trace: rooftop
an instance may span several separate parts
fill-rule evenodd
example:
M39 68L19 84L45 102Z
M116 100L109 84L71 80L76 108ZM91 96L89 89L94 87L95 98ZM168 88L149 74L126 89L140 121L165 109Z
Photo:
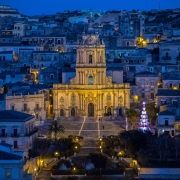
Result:
M153 77L158 77L158 74L147 71L143 71L145 72L136 73L136 75L134 76L139 77L150 77L148 76Z
M1 146L4 146L9 148L13 147L13 145L5 143L0 143Z
M166 110L167 111L163 111L158 114L159 116L168 115L172 115L170 116L175 115L173 112Z
M22 157L11 153L5 152L0 150L0 160L21 160L22 158Z
M163 73L162 76L162 80L180 80L180 72L176 71L175 72L171 72Z
M180 90L166 89L158 89L158 91L156 95L157 96L171 96L169 97L173 96L177 96L180 97Z
M25 122L33 118L33 117L32 115L20 112L11 110L3 110L1 111L0 112L0 122Z

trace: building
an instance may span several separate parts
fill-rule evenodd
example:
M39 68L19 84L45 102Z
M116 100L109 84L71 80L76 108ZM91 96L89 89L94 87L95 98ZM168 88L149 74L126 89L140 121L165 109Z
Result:
M3 110L1 111L0 112L0 141L3 143L7 143L13 146L14 147L14 151L24 151L24 156L27 157L28 157L28 150L32 148L32 144L37 134L38 129L36 128L35 123L35 119L32 115L16 111L10 110Z
M158 114L157 128L158 130L158 136L165 133L168 134L173 137L175 136L175 130L174 126L175 122L175 114L173 112L166 110L167 111L163 111Z
M5 98L6 110L13 110L22 112L30 114L34 116L34 122L37 126L38 125L43 122L46 117L46 109L45 96L43 92L34 88L34 90L32 85L31 85L32 86L27 86L23 88L18 88L15 90L9 90L9 91ZM25 88L29 88L32 90L27 89ZM38 87L39 86L35 87L38 88Z
M17 9L13 9L9 7L11 6L4 5L0 5L0 17L4 17L8 16L9 17L10 16L18 18L21 18L21 16L18 11Z
M156 106L160 112L162 111L169 110L175 114L177 120L178 118L179 120L180 114L180 90L167 89L163 89L159 88L156 95Z
M173 74L172 72L162 73L161 80L162 78L162 86L163 88L174 89L180 89L180 72L178 71L173 71Z
M155 96L157 92L158 84L158 74L146 71L138 73L135 76L135 81L141 95L141 99L142 98L146 100L154 100Z
M14 180L23 180L21 179L28 180L32 180L32 175L26 173L27 170L25 166L26 163L24 162L26 161L24 158L23 153L24 153L23 151L17 152L15 152L13 146L9 144L5 143L0 143L0 170L1 180L5 180L9 179Z
M103 116L106 114L114 116L122 115L122 111L125 107L129 108L130 104L129 100L130 96L130 85L121 83L112 83L112 77L106 75L106 70L105 47L104 42L99 39L98 33L93 33L93 29L89 26L88 34L83 34L82 39L79 43L77 48L76 71L76 76L70 80L70 84L54 84L52 89L53 95L53 113L55 118L62 116L94 116L96 117Z

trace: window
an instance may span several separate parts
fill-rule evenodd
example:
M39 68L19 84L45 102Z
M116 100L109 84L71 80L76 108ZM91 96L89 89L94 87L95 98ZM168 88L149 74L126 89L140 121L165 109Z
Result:
M178 86L179 88L180 90L180 82Z
M145 94L143 92L141 95L142 98L145 98Z
M7 60L6 59L5 55L4 57L3 55L3 61Z
M165 126L168 126L168 120L165 120Z
M91 76L89 77L88 78L88 83L89 85L93 85L93 77Z
M92 55L89 55L89 64L92 64Z
M51 81L52 80L54 79L54 75L52 73L50 76Z
M150 85L151 83L151 86L154 86L155 82L154 84L154 81L151 81Z
M54 56L54 60L57 60L56 56Z
M11 105L11 110L15 111L14 110L14 105Z
M39 104L36 104L36 110L40 109L39 108Z
M177 100L173 100L172 103L173 105L177 106Z
M107 97L107 100L111 100L111 96L109 94Z
M72 101L76 100L75 99L75 95L72 95L71 98Z
M23 107L24 111L27 111L27 104L24 104Z
M4 138L5 134L5 129L1 129L1 134Z
M39 114L36 114L36 118L37 120L39 116L37 115Z
M14 129L14 136L17 137L18 135L18 133L17 129Z
M154 93L151 93L151 99L154 99Z
M169 55L167 51L166 53L166 57L170 56Z
M6 178L9 179L11 178L11 174L9 170L7 173L6 171Z
M162 105L166 104L166 100L161 100L161 105Z
M172 83L169 83L169 87L172 88Z
M131 44L128 42L126 42L126 45L129 46Z
M17 141L14 141L14 148L18 148Z

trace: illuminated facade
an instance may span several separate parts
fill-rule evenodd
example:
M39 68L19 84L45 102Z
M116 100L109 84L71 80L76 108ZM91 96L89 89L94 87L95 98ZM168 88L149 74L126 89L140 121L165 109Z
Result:
M106 70L105 47L104 42L99 39L99 35L96 33L91 33L94 31L89 27L89 34L83 34L82 39L79 43L77 48L76 71L76 76L70 80L70 84L54 84L52 89L53 93L53 112L55 119L60 116L67 116L65 117L74 116L88 116L101 117L105 115L110 115L115 116L122 115L125 107L129 108L130 104L130 84L112 84L112 78L106 75Z

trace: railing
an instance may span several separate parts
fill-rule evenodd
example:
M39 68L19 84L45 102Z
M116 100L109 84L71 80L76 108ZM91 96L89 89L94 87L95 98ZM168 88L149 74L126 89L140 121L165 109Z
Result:
M36 107L35 106L34 111L41 111L42 109L42 107Z
M22 108L21 112L22 111L25 112L29 112L30 110L30 108Z
M7 137L7 134L0 134L0 137Z
M34 130L30 132L25 134L25 136L30 136L36 133L37 131L38 133L38 128L34 129Z
M11 134L11 137L14 138L18 138L19 136L19 134L13 134L15 133Z

